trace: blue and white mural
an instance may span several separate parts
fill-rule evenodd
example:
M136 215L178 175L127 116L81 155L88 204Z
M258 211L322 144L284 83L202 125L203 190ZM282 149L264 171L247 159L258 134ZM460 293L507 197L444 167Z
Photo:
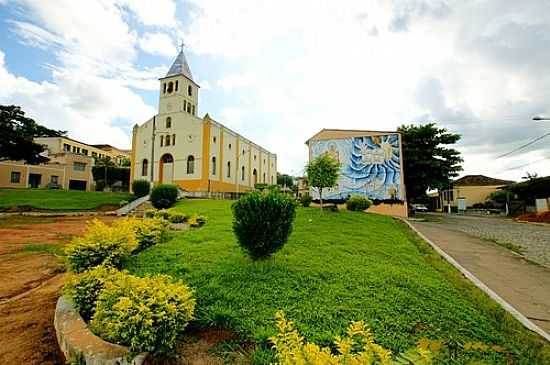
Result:
M401 199L401 178L399 137L396 133L383 135L354 137L340 139L311 141L312 154L313 158L326 153L340 162L341 166L339 179L336 187L323 190L323 199L346 199L351 195L365 195L372 199L384 200L389 199ZM315 200L319 198L318 192L313 189L312 195Z

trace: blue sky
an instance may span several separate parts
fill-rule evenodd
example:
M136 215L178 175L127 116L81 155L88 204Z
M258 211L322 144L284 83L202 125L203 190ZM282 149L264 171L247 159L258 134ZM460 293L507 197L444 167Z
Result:
M300 174L307 157L304 141L322 128L391 130L404 123L438 121L440 125L464 136L458 147L465 156L465 172L519 180L527 171L550 175L550 144L546 139L506 158L496 157L550 131L550 123L532 123L531 116L550 113L550 1L525 0L520 6L513 0L404 0L290 1L144 0L0 0L0 103L21 105L30 116L50 127L69 131L71 137L90 143L106 143L129 148L131 125L143 122L157 112L158 78L163 76L176 55L178 42L185 40L186 54L196 82L201 85L199 115L208 114L279 155L279 171Z

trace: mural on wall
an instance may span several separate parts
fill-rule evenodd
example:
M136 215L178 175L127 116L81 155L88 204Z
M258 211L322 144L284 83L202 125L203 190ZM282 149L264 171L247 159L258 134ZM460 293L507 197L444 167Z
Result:
M328 200L333 199L346 199L351 195L365 195L372 199L384 200L391 199L402 199L399 137L396 133L383 135L353 137L340 139L311 141L312 157L314 158L325 153L339 161L341 165L339 178L336 187L323 190L323 198ZM315 200L319 198L318 192L313 189L312 195Z

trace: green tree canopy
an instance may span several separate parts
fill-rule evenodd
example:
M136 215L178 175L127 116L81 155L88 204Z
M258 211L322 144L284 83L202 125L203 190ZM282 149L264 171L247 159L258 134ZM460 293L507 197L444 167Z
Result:
M321 209L321 211L323 202L322 197L322 189L333 187L336 185L338 179L340 166L339 162L335 160L327 154L322 154L308 163L305 168L309 184L319 192Z
M277 173L277 184L281 187L285 186L293 191L294 191L298 190L295 184L295 179L294 177L287 174L283 174Z
M14 160L18 161L22 160L30 164L36 164L48 162L49 159L39 154L45 151L45 147L32 141L36 137L44 137L61 136L66 134L66 132L49 129L36 123L33 119L26 117L24 112L19 106L11 105L0 105L0 160Z
M462 169L460 152L445 146L454 144L460 140L460 134L449 133L445 128L437 128L435 123L428 123L423 125L403 125L397 129L402 135L404 175L408 202L413 202L425 196L428 189L444 189L448 187L451 179L457 176Z

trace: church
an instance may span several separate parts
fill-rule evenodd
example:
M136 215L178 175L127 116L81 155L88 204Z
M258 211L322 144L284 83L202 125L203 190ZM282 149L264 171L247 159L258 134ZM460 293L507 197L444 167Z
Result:
M145 179L156 185L162 183L175 184L188 192L241 192L252 190L256 184L276 184L277 164L277 156L269 151L225 126L206 114L202 118L198 116L198 95L200 86L195 82L182 48L165 77L160 78L159 101L158 114L140 125L134 125L132 134L131 180Z

